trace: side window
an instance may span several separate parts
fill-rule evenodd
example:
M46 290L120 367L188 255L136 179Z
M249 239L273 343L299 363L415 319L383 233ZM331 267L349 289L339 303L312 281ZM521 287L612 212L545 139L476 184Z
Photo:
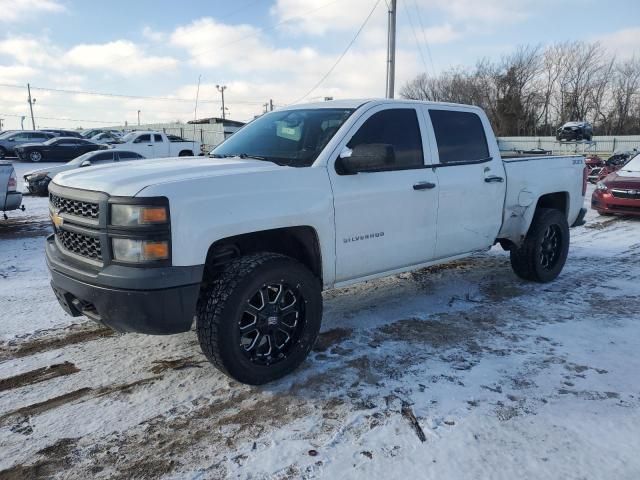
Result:
M94 156L91 159L92 164L99 164L108 163L113 161L113 153L111 152L104 152L106 153L101 153Z
M416 112L413 108L408 109L393 109L385 110L375 113L365 122L351 139L347 146L351 149L361 146L374 145L387 147L392 154L386 158L380 158L380 164L372 166L372 170L390 170L416 168L424 166L423 148L420 130Z
M118 156L120 160L129 160L143 158L142 156L134 152L118 152Z
M154 134L154 140L156 143L161 142L163 142L163 140L162 136L158 134Z
M140 143L151 142L151 138L150 134L142 134L144 135L140 135L134 142L135 143Z
M444 164L449 163L475 162L487 159L490 155L484 129L479 116L475 113L445 110L428 110L435 134L439 155L440 162Z

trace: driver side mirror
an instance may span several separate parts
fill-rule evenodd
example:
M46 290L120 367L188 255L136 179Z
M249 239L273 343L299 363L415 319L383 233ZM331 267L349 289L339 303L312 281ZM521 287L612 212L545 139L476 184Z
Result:
M86 167L91 166L91 162L90 160L87 160L83 161L80 165L80 167Z
M389 144L362 144L356 146L352 149L345 147L340 154L336 162L336 169L339 174L344 175L352 175L361 172L371 172L389 170L395 163L395 152L393 146Z

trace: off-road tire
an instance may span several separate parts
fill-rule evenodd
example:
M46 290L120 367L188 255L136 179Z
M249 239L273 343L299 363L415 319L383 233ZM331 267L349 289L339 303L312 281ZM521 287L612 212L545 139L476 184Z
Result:
M552 281L559 275L567 259L570 237L569 226L565 215L557 209L539 208L534 215L530 228L522 245L518 248L510 251L511 266L516 275L523 279L543 283ZM550 226L555 226L560 236L560 243L557 254L557 258L551 268L545 268L540 261L544 234Z
M322 312L321 282L303 265L294 259L280 254L266 252L244 256L229 262L213 282L203 287L198 303L197 312L197 335L202 351L210 362L222 372L242 383L257 385L269 382L284 376L296 369L304 361L315 342L320 328ZM267 366L254 364L243 354L238 326L244 308L253 292L268 283L276 281L296 285L304 300L305 320L297 342L292 345L290 354L276 363Z

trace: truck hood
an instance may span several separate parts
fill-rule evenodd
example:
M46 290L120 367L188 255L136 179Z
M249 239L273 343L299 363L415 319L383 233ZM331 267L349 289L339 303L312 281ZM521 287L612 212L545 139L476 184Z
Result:
M289 168L276 165L267 161L233 158L183 157L141 160L84 168L61 173L55 176L54 183L61 186L108 193L113 196L134 196L146 187L171 182L181 182L199 178L243 174Z

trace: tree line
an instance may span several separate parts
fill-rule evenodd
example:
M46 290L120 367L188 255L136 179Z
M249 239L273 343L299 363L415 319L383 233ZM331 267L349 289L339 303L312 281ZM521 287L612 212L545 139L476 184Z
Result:
M477 105L485 110L497 134L501 136L540 135L555 135L555 130L566 121L591 121L596 135L613 135L640 134L640 57L616 59L598 42L573 41L554 44L547 47L537 46L519 46L514 52L496 61L484 58L471 68L454 67L434 77L424 72L405 84L400 91L402 97L412 99L461 103Z

